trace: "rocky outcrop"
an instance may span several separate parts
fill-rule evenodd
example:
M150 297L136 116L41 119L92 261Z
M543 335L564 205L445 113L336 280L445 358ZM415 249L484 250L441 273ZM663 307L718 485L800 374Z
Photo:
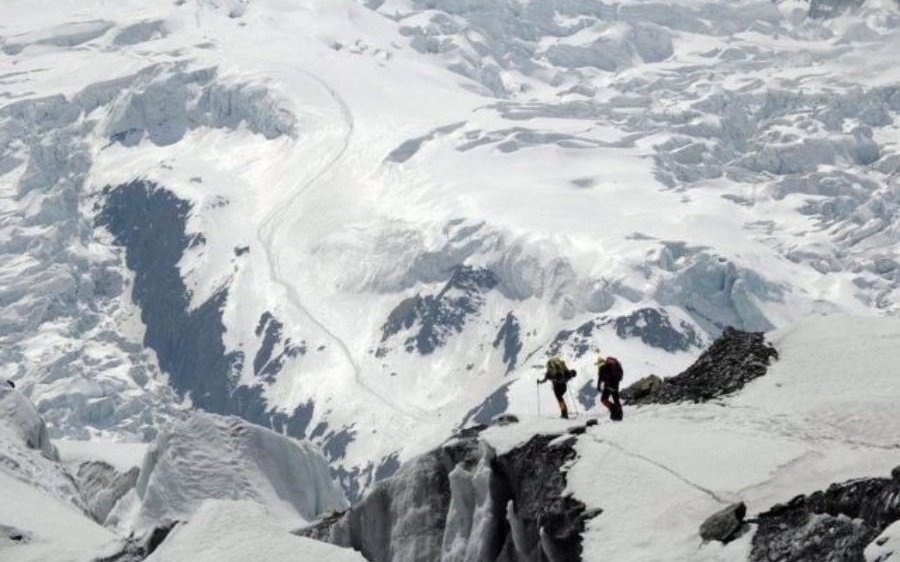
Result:
M116 244L124 248L126 265L134 273L133 300L141 309L141 319L146 327L143 344L155 352L160 368L169 375L169 384L180 395L190 394L193 406L215 413L235 415L295 437L305 437L313 412L313 403L300 404L290 415L270 407L260 387L239 385L235 379L245 359L243 352L227 350L222 340L226 329L221 315L229 295L228 286L222 288L197 307L191 307L191 294L181 276L178 264L190 245L201 243L202 238L189 232L186 225L193 206L162 186L146 181L137 181L105 189L105 201L96 222L110 231ZM270 338L268 330L278 319L263 316L260 320L260 335L274 340L262 345L263 355L253 362L261 378L275 377L277 365L271 356L278 358L282 352L289 356L300 351L288 341L284 342L276 332Z
M864 551L888 526L900 519L900 465L893 470L890 478L874 478L853 480L830 486L827 490L796 497L786 504L779 504L758 516L758 529L754 537L750 560L754 562L777 560L781 562L817 562L864 561Z
M570 357L579 358L589 353L602 353L596 342L600 331L605 328L614 328L617 336L622 339L638 338L646 345L670 352L685 351L701 347L703 339L690 323L672 317L666 309L644 307L625 315L616 317L604 315L588 321L575 328L560 331L548 347L548 356L563 354Z
M662 380L661 384L646 380L641 380L622 391L622 399L631 404L671 403L682 401L702 402L737 391L749 382L766 374L770 359L777 358L777 351L765 341L762 332L744 332L727 327L720 337L685 371L675 376Z
M565 465L575 457L574 437L560 440L557 436L538 435L517 448L499 455L473 431L451 443L408 462L391 478L377 484L361 502L342 514L334 514L296 533L358 550L370 562L433 562L468 561L491 562L539 561L572 562L581 560L581 536L587 520L600 513L587 511L585 505L565 493L566 481Z
M0 547L4 547L4 543L11 544L24 544L29 542L32 540L32 536L30 532L13 527L4 525L0 525Z
M155 528L142 536L138 536L132 535L123 541L119 550L107 556L99 557L93 562L141 562L151 555L165 540L178 523L172 523Z
M744 518L746 515L746 505L742 502L731 505L710 516L700 527L700 536L705 541L710 541L715 540L724 543L729 542L738 536L744 527Z
M629 400L633 402L656 395L662 389L663 379L655 375L651 374L638 380L623 391L623 395L627 395Z
M418 295L404 300L393 309L382 329L381 345L376 353L380 358L390 351L389 340L398 333L407 332L402 345L407 353L417 352L422 355L427 355L446 344L451 335L460 333L470 317L478 314L486 300L485 295L499 284L499 280L495 274L486 269L467 266L458 266L443 288L436 295Z

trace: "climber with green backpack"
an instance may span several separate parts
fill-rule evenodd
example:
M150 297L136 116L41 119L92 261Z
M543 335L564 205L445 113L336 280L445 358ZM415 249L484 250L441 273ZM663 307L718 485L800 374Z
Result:
M576 371L568 368L565 362L560 357L554 357L547 361L545 375L543 379L536 382L540 385L549 380L552 384L552 388L561 412L561 418L568 419L568 409L565 400L565 395L567 391L567 384L569 380L575 377Z

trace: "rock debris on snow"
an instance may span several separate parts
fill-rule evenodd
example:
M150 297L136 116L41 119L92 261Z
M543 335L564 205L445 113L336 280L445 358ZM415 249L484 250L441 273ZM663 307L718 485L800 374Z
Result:
M766 343L764 334L743 332L728 327L700 357L695 363L682 373L658 382L653 378L644 379L623 390L621 396L628 404L637 405L656 403L662 404L683 401L703 402L738 391L747 383L766 374L770 361L779 355L770 344Z

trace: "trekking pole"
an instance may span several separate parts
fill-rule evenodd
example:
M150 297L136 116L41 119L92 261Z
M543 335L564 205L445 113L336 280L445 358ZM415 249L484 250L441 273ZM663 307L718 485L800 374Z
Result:
M541 417L540 393L540 387L536 383L536 397L538 416Z
M567 389L569 397L572 403L573 414L574 413L576 417L580 417L580 413L577 401L571 389Z

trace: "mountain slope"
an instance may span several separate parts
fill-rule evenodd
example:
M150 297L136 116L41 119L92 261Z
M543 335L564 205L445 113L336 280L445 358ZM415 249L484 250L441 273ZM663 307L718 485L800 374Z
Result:
M180 417L186 405L232 415L320 444L351 499L470 420L484 421L506 410L535 411L532 376L550 354L563 353L583 372L575 390L586 408L593 401L587 356L602 350L623 359L628 378L680 372L724 326L767 331L811 314L895 315L900 277L897 212L898 15L897 3L873 0L843 11L841 3L679 1L667 3L385 1L117 2L57 3L13 0L0 6L4 88L0 108L0 192L2 196L2 371L33 399L55 436L152 439L160 422Z
M900 460L894 411L900 396L895 367L900 336L900 323L895 319L866 319L839 316L803 321L771 339L780 356L765 373L734 393L705 402L626 407L623 423L602 420L597 424L530 417L484 429L475 437L465 434L403 467L391 478L375 486L368 497L338 518L330 517L302 533L358 549L369 560L392 562L482 560L663 560L667 561L862 560L863 552L889 555L895 522L900 519ZM736 502L744 502L748 519L728 544L702 541L699 530L706 518ZM413 521L398 514L419 514Z

